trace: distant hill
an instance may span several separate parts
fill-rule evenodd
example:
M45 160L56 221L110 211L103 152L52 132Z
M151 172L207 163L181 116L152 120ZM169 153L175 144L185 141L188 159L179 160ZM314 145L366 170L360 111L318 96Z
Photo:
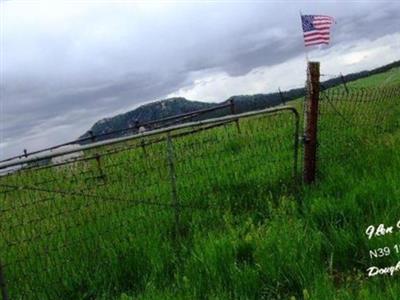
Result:
M143 105L131 111L112 117L103 119L97 122L83 135L79 138L84 138L89 137L90 130L95 136L108 133L126 128L134 127L137 122L142 123L193 111L209 108L233 99L235 103L236 111L239 113L278 105L305 96L305 88L300 88L278 93L247 95L241 95L233 96L226 100L221 102L210 103L210 102L193 101L180 97L161 100ZM364 71L347 75L322 82L322 88L328 88L343 84L343 82L349 82L372 75L385 72L393 68L400 67L400 60L390 64L368 71ZM222 114L228 114L230 110L226 110L217 114L206 114L197 119L203 119ZM118 137L127 133L122 132L114 134L113 133L96 140Z
M80 137L79 139L89 137L89 131L92 131L95 136L106 134L126 128L130 128L135 126L136 122L142 123L185 113L208 108L216 105L216 103L209 103L197 101L190 101L184 98L179 97L175 98L171 98L146 104L126 113L120 114L110 118L103 119L95 123L90 130ZM107 135L103 138L97 139L98 140L117 137L122 135L125 133L120 133Z

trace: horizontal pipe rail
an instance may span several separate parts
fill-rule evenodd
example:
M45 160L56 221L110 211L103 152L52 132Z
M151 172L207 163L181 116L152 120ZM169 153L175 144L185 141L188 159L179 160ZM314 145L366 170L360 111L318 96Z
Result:
M170 132L176 130L197 126L201 126L219 122L247 118L260 115L280 112L285 111L291 111L298 118L298 112L294 107L290 106L278 106L280 107L268 108L261 110L220 117L199 121L190 122L176 125L160 129L158 129L124 137L120 137L92 143L88 145L83 145L78 148L72 149L67 149L56 152L45 154L35 157L22 158L17 161L12 161L0 163L0 170L12 167L35 162L60 156L86 150L95 149L101 147L142 138Z
M232 103L223 104L204 109L181 114L173 116L155 120L145 122L136 124L135 127L129 127L100 134L96 135L92 135L84 138L77 139L72 141L59 144L50 147L11 157L5 159L0 161L0 163L11 161L15 159L19 159L52 150L62 147L74 144L79 144L83 142L91 141L95 141L96 139L100 138L114 134L118 134L123 132L127 132L135 130L142 126L150 126L156 124L161 124L165 122L171 121L175 121L177 122L182 121L199 116L206 113L216 111L221 109L230 107ZM161 125L156 128L164 127ZM165 124L168 126L169 124Z

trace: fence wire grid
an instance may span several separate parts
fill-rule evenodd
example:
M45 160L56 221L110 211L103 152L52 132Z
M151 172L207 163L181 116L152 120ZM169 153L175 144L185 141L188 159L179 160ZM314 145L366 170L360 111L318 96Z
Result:
M381 148L384 150L387 136L400 129L400 86L391 86L382 88L337 88L321 91L319 103L318 140L318 172L319 180L323 180L328 177L333 167L346 164L354 166L354 161L366 172L370 172L374 164L374 158L369 153L373 153L372 148Z
M281 107L257 112L225 117L183 125L176 128L151 132L132 138L92 147L78 153L28 160L18 165L6 176L0 177L0 208L1 228L0 251L2 284L11 299L40 299L99 298L103 292L112 293L127 289L139 290L144 288L147 279L157 276L166 282L173 277L175 264L184 257L193 241L201 235L229 230L227 218L239 223L245 220L247 212L257 210L262 221L268 213L268 198L296 185L298 157L299 115L293 107ZM95 290L99 286L104 286L104 291Z
M292 107L282 107L200 121L88 145L67 153L49 154L37 159L25 159L18 163L0 164L9 174L0 177L0 223L2 235L0 242L0 283L4 296L13 299L52 299L101 298L103 293L108 295L126 290L142 291L152 277L168 286L173 280L177 264L184 259L197 239L213 234L227 232L232 224L244 223L250 212L256 211L261 223L268 217L271 200L285 192L296 190L299 185L299 160L300 114ZM325 180L336 166L358 161L361 169L370 172L374 158L368 155L372 147L384 147L386 137L400 128L400 87L396 86L375 89L337 88L326 90L322 87L319 103L318 138L318 180ZM99 292L99 285L105 288Z

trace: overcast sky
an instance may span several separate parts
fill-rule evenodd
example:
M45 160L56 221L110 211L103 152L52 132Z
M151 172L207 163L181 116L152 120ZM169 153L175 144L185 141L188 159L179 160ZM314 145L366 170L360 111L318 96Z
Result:
M400 59L400 1L274 1L66 1L0 1L1 39L0 74L1 101L0 120L0 159L20 153L26 148L31 151L76 138L87 130L97 120L130 110L142 103L173 96L183 96L193 100L222 101L232 95L276 92L278 87L286 89L302 85L305 79L305 55L299 14L326 14L335 17L337 24L333 27L331 45L309 49L309 58L321 61L321 72L328 76L373 68Z

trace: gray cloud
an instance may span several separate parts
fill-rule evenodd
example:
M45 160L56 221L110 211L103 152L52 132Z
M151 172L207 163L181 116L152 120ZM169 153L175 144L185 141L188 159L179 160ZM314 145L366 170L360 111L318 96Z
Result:
M192 83L196 76L196 72L225 72L232 76L241 76L260 66L273 66L302 54L303 50L299 16L299 8L305 13L323 13L335 16L338 22L334 29L333 40L343 48L353 46L361 39L375 39L400 30L396 27L400 5L396 2L379 3L365 2L331 2L203 3L184 4L180 3L156 4L133 3L117 4L102 3L66 4L60 8L55 4L42 4L39 10L36 4L8 1L2 4L1 75L1 91L3 143L9 144L0 153L0 157L10 155L24 147L32 150L77 137L98 119L136 106L140 103L160 98Z

